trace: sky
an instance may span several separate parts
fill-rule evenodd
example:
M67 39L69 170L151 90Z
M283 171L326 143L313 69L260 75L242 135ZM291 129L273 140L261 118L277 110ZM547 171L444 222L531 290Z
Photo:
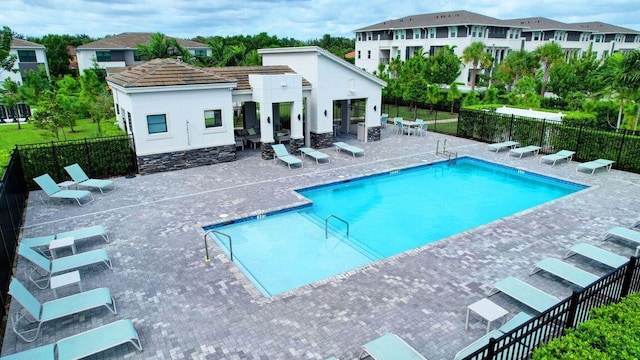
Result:
M412 15L459 10L465 10L505 20L509 19L541 16L565 23L599 21L640 31L640 0L456 0L432 0L428 1L406 0L158 0L0 0L0 26L8 26L18 34L37 37L48 34L84 34L94 38L126 32L160 32L169 36L189 39L198 36L212 36L253 35L265 32L271 36L301 40L319 39L325 34L337 37L354 38L354 30L388 20Z

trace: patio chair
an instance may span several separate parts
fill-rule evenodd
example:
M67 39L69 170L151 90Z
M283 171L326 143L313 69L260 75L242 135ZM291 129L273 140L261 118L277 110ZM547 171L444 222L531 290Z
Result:
M602 241L606 241L612 238L620 238L633 243L636 247L635 256L638 256L640 252L640 232L630 229L622 227L615 227L608 229Z
M512 154L517 155L520 160L524 154L533 153L536 157L541 149L541 147L532 145L529 145L529 146L518 148L511 149L509 152L509 156L512 156Z
M56 274L73 270L83 267L100 263L104 263L109 269L112 269L112 263L104 249L99 249L50 260L46 258L28 246L18 246L18 254L28 260L32 265L26 270L25 274L38 288L43 289L48 288L50 277ZM36 279L35 275L39 275Z
M394 120L395 132L398 134L402 135L404 130L404 127L402 121L404 120L400 117L395 117Z
M578 165L575 172L579 172L580 169L584 169L589 170L591 171L591 175L593 175L596 169L603 168L608 172L611 170L612 166L615 162L610 160L604 159L598 159L592 161L586 162Z
M600 278L593 274L578 268L560 260L549 257L536 262L529 274L530 276L542 270L543 270L563 279L579 286L582 288L586 287Z
M138 334L132 322L128 319L124 319L65 338L60 340L56 343L59 359L80 359L129 342L139 351L143 351Z
M388 333L372 341L365 344L358 359L370 357L376 360L427 360L412 347L399 337L392 333Z
M102 225L97 225L95 226L87 227L65 232L59 233L55 235L49 235L31 238L24 238L20 241L20 245L32 248L36 248L47 247L53 240L62 238L73 237L75 242L82 240L90 239L94 237L101 236L105 242L109 243L109 239L105 229ZM42 251L40 251L44 256L51 257Z
M11 316L11 322L12 330L22 339L27 342L33 342L37 337L43 323L88 310L103 306L107 307L113 314L117 314L115 300L112 296L108 288L99 288L79 293L58 299L41 303L26 289L22 283L15 278L12 278L8 293L20 304L22 309ZM18 329L22 318L31 323L37 323L36 328L26 329ZM26 336L30 333L36 333L31 337Z
M540 158L539 163L543 164L546 162L551 162L551 167L555 166L556 162L560 160L567 160L567 163L571 163L573 156L575 153L574 151L562 150L554 154L545 155Z
M383 114L385 113L381 114L381 127L384 128L386 127L388 119L388 114Z
M69 174L77 186L83 186L90 189L94 188L99 189L102 194L105 194L105 188L106 189L112 188L106 192L107 193L115 190L116 186L114 182L110 180L97 179L93 179L89 178L80 166L80 165L76 163L65 167L66 172Z
M504 142L489 144L487 149L490 150L495 150L496 153L500 151L500 150L504 148L508 148L512 149L518 146L519 146L519 142L513 141L506 141Z
M561 300L553 296L514 277L507 277L495 283L493 288L488 295L490 296L498 292L502 292L507 295L537 311L543 312L556 304Z
M415 132L416 135L425 136L427 132L428 127L428 123L424 122L422 122L416 127Z
M290 135L290 130L288 129L282 129L284 130L277 131L275 134L275 141L279 143L280 144L286 141L290 141L291 140Z
M326 163L330 163L331 160L330 156L322 152L315 150L316 149L305 147L303 147L299 149L301 151L303 159L306 155L307 155L311 157L316 160L316 163L320 164L321 159L322 160L327 160Z
M299 164L301 169L303 166L303 162L299 159L289 153L285 146L282 144L273 144L272 147L274 151L275 156L274 157L274 161L280 160L287 164L290 170L291 169L291 165L295 165Z
M498 329L490 332L476 340L472 343L459 351L455 356L454 360L459 360L464 358L478 350L488 344L490 339L492 338L496 339L511 331L519 326L523 324L532 318L528 313L520 312Z
M595 246L585 243L579 243L572 246L563 257L565 259L577 254L600 263L613 268L618 268L627 263L629 259Z
M360 154L363 156L365 155L365 151L359 147L353 146L343 142L336 142L332 144L336 147L336 152L341 152L342 150L346 151L350 153L355 157Z
M56 344L49 344L9 355L1 357L0 356L0 360L35 360L33 359L42 360L56 360L55 353Z
M89 191L83 190L64 190L60 188L50 176L49 174L45 174L40 176L33 179L48 196L49 198L68 199L72 199L76 201L80 206L84 206L94 200L93 195ZM44 198L41 194L39 197L43 204L46 204ZM81 200L86 198L90 198L89 200L83 203Z

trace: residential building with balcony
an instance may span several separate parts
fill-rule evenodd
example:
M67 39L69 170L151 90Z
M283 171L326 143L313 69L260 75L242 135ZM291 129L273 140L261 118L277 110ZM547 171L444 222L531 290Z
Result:
M477 41L482 41L495 60L494 66L502 62L509 52L523 49L531 52L544 43L557 42L568 55L580 55L590 47L602 58L619 51L624 52L640 49L640 31L625 28L598 22L568 24L541 17L503 20L463 10L455 11L416 15L412 15L393 20L388 20L355 30L356 66L370 72L376 71L380 63L387 64L393 57L405 61L414 55L418 49L422 49L423 53L432 55L439 49L445 46L453 47L456 55L461 56L465 48ZM457 82L470 83L472 74L471 64L464 64ZM487 73L491 70L485 69Z
M13 71L0 71L0 83L8 78L19 83L22 83L28 71L38 71L42 67L50 78L49 66L48 65L45 46L43 45L17 38L12 38L9 51L10 55L16 56L16 61L13 67Z

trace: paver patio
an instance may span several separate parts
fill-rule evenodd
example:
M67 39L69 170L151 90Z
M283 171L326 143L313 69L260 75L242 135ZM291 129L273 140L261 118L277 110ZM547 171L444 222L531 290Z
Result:
M608 227L632 225L640 213L640 175L615 170L591 175L575 172L576 162L554 166L538 164L539 157L513 158L505 151L497 153L486 150L487 144L448 136L458 153L592 186L580 192L331 279L268 299L261 296L217 247L210 247L212 261L205 264L202 226L288 207L305 202L293 189L442 160L435 155L436 140L447 136L430 132L424 137L394 135L391 126L384 129L381 142L361 143L347 136L341 139L366 150L366 156L356 158L327 149L321 150L333 156L331 163L319 165L307 159L303 169L290 170L274 162L261 160L258 150L240 151L236 162L116 180L117 190L109 195L96 194L96 201L84 207L60 202L42 205L34 192L29 199L22 237L51 234L85 226L104 225L112 242L106 244L100 239L78 243L78 251L105 247L114 264L113 272L96 267L81 271L84 290L108 286L117 300L118 315L96 309L44 325L37 341L29 344L19 340L9 328L5 333L2 356L32 348L120 319L132 318L145 351L141 353L128 344L101 353L97 359L323 359L332 355L340 359L355 359L362 345L387 332L394 332L429 359L452 359L457 351L486 333L486 322L472 318L469 330L465 330L466 307L485 296L495 281L512 275L564 299L575 287L545 274L527 275L533 263L547 256L561 258L569 246L578 242L592 243L627 257L632 255L635 249L619 241L598 243ZM509 318L519 311L532 311L498 293L490 299L511 312ZM566 261L600 276L609 270L575 256ZM51 290L39 290L30 284L26 285L41 301L54 298ZM17 277L24 281L25 260L19 259ZM18 309L12 302L10 314Z

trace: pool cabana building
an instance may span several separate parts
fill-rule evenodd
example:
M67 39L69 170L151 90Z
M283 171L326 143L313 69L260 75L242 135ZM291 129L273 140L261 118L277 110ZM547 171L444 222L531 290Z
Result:
M192 167L236 160L236 143L238 131L234 125L234 114L242 117L242 128L255 130L258 141L252 142L261 149L263 159L273 159L273 151L270 145L276 143L276 133L287 130L291 153L303 146L322 148L330 146L336 132L355 133L358 126L365 127L363 141L376 141L380 139L381 92L385 82L318 47L262 49L263 66L199 68L174 59L156 59L112 73L106 79L112 91L118 125L133 137L140 174ZM284 121L280 114L281 104L289 104L288 120Z

